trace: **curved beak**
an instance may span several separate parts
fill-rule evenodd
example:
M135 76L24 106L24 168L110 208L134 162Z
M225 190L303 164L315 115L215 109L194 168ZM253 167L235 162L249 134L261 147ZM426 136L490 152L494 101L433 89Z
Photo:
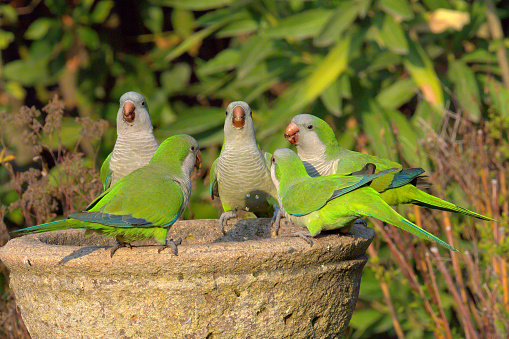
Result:
M236 128L240 128L244 127L245 121L245 113L244 109L240 106L236 106L233 110L232 119L232 125Z
M123 116L125 121L130 123L130 122L134 121L135 117L135 111L136 107L134 103L132 101L126 100L123 107Z
M295 123L291 122L287 127L285 131L284 137L293 145L295 145L299 140L299 131L300 131L298 127Z
M201 151L198 151L197 155L196 153L196 160L195 167L199 169L200 167L201 169L202 163L202 155Z

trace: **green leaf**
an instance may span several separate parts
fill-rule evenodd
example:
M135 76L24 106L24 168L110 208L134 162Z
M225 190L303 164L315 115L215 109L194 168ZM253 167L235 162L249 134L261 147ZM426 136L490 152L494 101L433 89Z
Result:
M165 61L168 62L178 57L189 50L198 43L200 42L215 31L219 29L224 23L223 22L214 24L203 29L193 34L173 49L168 54L165 58Z
M3 24L9 24L16 23L18 19L18 16L16 11L11 5L3 4L5 5L0 5L0 15L3 19L4 20Z
M324 105L330 113L338 117L342 116L342 103L339 91L339 79L335 81L321 93L320 97Z
M6 31L0 29L0 50L2 50L8 47L9 45L14 39L15 38L14 33Z
M179 114L179 118L175 121L167 128L161 128L155 131L158 139L168 137L168 136L182 133L193 134L209 130L222 125L224 122L224 111L221 109L213 107L193 107L184 112Z
M54 22L56 20L44 17L42 18L36 19L35 21L31 23L24 35L26 39L32 40L36 40L41 38L46 35L49 30Z
M91 15L91 21L95 23L102 23L106 20L112 9L114 5L114 1L110 0L100 0L95 6L93 11Z
M151 2L165 6L172 7L180 9L185 9L197 11L203 11L229 5L234 1L232 0L154 0Z
M292 106L292 110L302 107L314 100L333 82L345 71L347 67L350 48L351 37L347 36L339 41L334 47L330 49L328 53L318 66L304 82L299 95L295 99L295 101Z
M174 30L180 37L184 39L190 36L194 32L195 24L195 18L193 12L188 10L180 9L173 9L171 16L171 20ZM162 8L158 7L161 11L161 27L163 23Z
M238 64L240 54L238 50L229 48L220 52L213 58L197 68L196 72L200 76L208 75L230 70L234 68Z
M370 142L370 146L375 150L375 154L380 157L390 159L395 159L396 146L390 123L384 111L378 105L375 101L370 100L366 108L360 111L362 126Z
M237 68L237 77L242 78L248 73L262 60L273 52L274 46L273 42L267 38L263 36L257 35L252 35L249 39L242 47L240 51L239 58L239 62Z
M262 34L268 37L273 38L297 39L298 40L316 36L321 31L323 26L329 19L333 13L333 11L322 8L315 8L317 9L312 9L290 16L280 21L276 26L267 28L261 32Z
M8 81L7 83L6 81L5 88L6 92L7 92L15 98L21 101L25 98L26 94L26 92L24 88L20 85L20 83L12 81Z
M142 11L142 16L144 24L152 33L161 33L163 29L164 19L164 14L162 8L158 6L146 6Z
M401 106L415 96L418 88L414 81L410 78L402 79L395 82L380 91L376 97L377 102L383 107L389 109L393 109L397 108Z
M474 73L467 65L467 64L460 60L454 60L449 63L449 70L448 74L449 78L454 84L455 91L461 107L469 116L474 122L478 122L481 118L480 103L480 97L479 88Z
M443 92L442 91L441 84L435 71L432 62L425 53L421 46L418 43L408 40L409 46L409 53L405 56L403 64L408 71L414 81L419 87L427 101L441 108L444 104Z
M447 0L423 0L423 3L432 11L440 8L451 9L452 9L451 4L451 2Z
M99 36L97 32L91 28L86 26L79 26L77 30L78 35L80 39L84 42L84 44L92 50L98 49L100 46L100 40Z
M415 16L409 5L407 0L380 0L378 3L382 10L383 10L389 14L393 15L398 21L405 20L403 21L410 20Z
M488 103L491 103L499 114L506 117L509 117L509 91L503 84L492 77L482 76L480 78L484 85L488 90Z
M177 63L170 71L166 71L161 74L161 83L165 93L170 94L184 89L188 85L191 75L191 68L189 64L185 63Z
M318 35L313 40L314 45L319 46L327 46L331 44L336 41L345 30L354 22L357 17L359 13L359 7L358 3L353 1L349 1L341 4L333 13L327 23L323 27Z
M259 27L258 22L252 19L240 19L242 20L237 20L227 25L216 33L217 38L234 37L241 35L253 33L257 31Z
M4 78L10 80L18 82L26 86L41 85L50 83L52 80L48 71L48 64L50 60L52 49L50 45L45 41L41 40L39 41L34 41L31 46L29 56L27 59L15 60L5 64L2 74Z
M406 116L396 109L386 109L385 111L391 125L391 129L400 144L400 150L405 160L412 166L421 166L424 160L426 162L426 157L424 152L419 145L419 140L425 136L424 130L416 129L411 125ZM419 156L421 153L422 157Z
M382 26L380 30L380 36L383 40L388 49L397 54L403 55L408 53L408 46L407 39L405 35L404 31L400 24L390 15L385 14Z

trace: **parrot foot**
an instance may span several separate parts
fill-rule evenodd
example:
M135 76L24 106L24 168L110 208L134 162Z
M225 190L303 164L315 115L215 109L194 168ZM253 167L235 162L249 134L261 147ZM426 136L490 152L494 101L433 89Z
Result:
M297 231L299 232L295 232L288 234L283 235L283 236L288 237L299 237L303 239L305 241L311 246L313 246L313 242L311 239L312 237L309 231Z
M160 246L158 250L158 254L159 253L164 250L164 249L169 247L174 255L178 255L178 245L181 245L182 241L182 240L180 237L179 239L175 241L172 239L168 240L167 239L165 244Z
M236 217L236 211L230 210L231 211L223 212L221 215L219 219L219 223L221 230L223 234L226 234L225 228L225 224L227 221L228 220L233 218Z
M278 205L276 206L274 206L274 212L273 216L271 220L271 227L273 224L275 228L273 234L275 235L273 236L278 236L279 232L280 224L283 214L281 210Z
M132 249L132 245L129 243L124 242L120 241L117 240L117 244L112 248L110 253L110 257L113 257L114 254L119 248L124 247L129 247L127 248Z
M365 219L361 218L358 219L354 221L354 225L361 225L365 227L367 227L367 221Z

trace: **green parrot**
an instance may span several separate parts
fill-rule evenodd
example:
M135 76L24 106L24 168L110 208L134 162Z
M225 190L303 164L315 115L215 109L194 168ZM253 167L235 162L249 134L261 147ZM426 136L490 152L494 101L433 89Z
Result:
M389 160L345 149L338 144L332 129L326 122L313 115L301 114L294 117L285 132L285 138L292 144L296 146L298 154L310 176L314 176L353 172L359 170L368 163L373 163L380 172L390 168L398 168L394 175L388 175L375 178L370 186L377 191L385 202L390 205L397 205L410 203L425 207L447 211L457 212L480 219L493 221L493 219L461 207L433 196L419 189L430 186L422 175L425 171L421 168L415 168L403 169L401 164Z
M258 217L273 217L277 224L280 216L276 198L276 190L272 182L269 169L270 163L270 154L261 151L256 142L251 110L248 104L242 101L230 102L226 110L226 117L224 127L224 143L220 154L213 164L210 173L210 191L212 199L216 196L220 198L224 211L221 215L219 221L221 229L224 233L224 223L229 219L235 217L237 210L245 210L253 213Z
M377 218L427 240L433 241L453 251L458 251L448 244L404 218L395 211L382 199L380 194L370 186L376 180L387 176L391 177L400 169L396 168L387 169L374 174L376 167L372 164L368 164L361 170L348 175L337 174L315 177L309 176L303 163L295 152L289 149L279 149L274 152L271 162L271 177L277 189L280 208L283 214L296 225L307 228L309 232L297 232L296 236L315 237L323 230L339 229L347 233L357 218L365 216Z
M130 247L130 242L153 238L161 245L159 252L169 246L177 254L176 242L166 240L167 233L172 224L180 217L189 202L191 190L191 184L190 175L194 167L199 167L201 163L201 155L198 144L195 139L187 135L182 134L167 138L160 146L149 163L125 176L94 200L83 212L71 213L67 219L21 229L17 232L34 233L74 228L86 229L87 233L94 232L107 236L116 236L117 244L111 251L111 257L119 247L126 246Z
M120 106L117 115L117 139L113 150L108 156L101 166L100 173L101 181L105 190L115 183L124 176L141 167L148 164L157 149L158 144L153 134L153 128L145 99L141 94L134 92L127 92L120 97Z

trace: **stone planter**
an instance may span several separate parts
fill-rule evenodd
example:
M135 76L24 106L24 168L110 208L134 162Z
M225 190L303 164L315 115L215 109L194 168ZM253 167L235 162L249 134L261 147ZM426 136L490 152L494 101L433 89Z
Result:
M156 245L119 249L111 259L108 246L114 245L114 239L98 236L85 237L83 230L71 230L29 235L14 239L0 249L0 258L11 271L10 284L15 293L22 316L32 338L318 338L332 338L340 336L350 321L358 296L362 269L367 260L365 252L374 235L373 230L360 226L353 226L351 235L346 236L332 233L316 238L313 248L301 239L293 237L270 238L269 219L230 220L227 235L223 237L215 220L197 220L176 222L168 237L184 238L177 257L167 249L159 254ZM290 223L283 222L280 234L300 230Z

